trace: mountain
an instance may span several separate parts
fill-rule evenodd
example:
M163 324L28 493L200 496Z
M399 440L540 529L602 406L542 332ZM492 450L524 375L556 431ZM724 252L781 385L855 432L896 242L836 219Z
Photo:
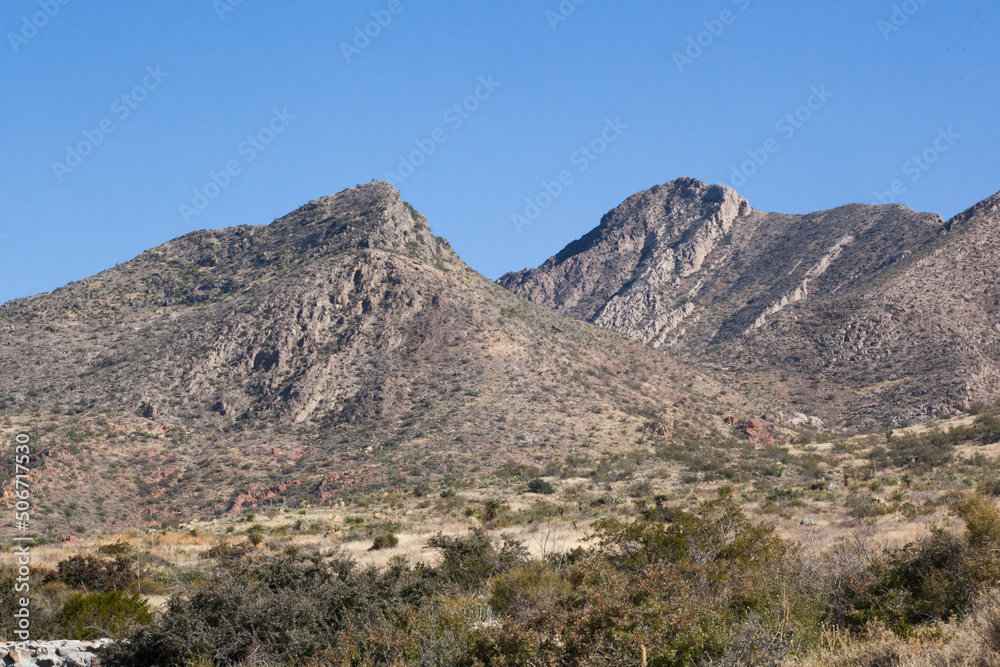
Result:
M596 324L679 357L718 369L743 391L800 422L806 413L846 426L873 426L917 420L997 397L1000 356L1000 281L995 267L1000 260L998 194L950 220L897 205L874 206L855 204L799 216L757 211L731 188L684 177L633 195L603 217L599 225L536 268L504 275L498 284L538 304Z
M266 502L329 502L367 491L412 492L429 484L454 483L508 464L545 464L567 456L595 457L636 448L648 430L702 436L722 427L720 414L747 406L738 394L667 356L605 330L527 302L470 269L389 184L374 181L315 201L268 225L193 232L144 253L129 262L47 294L11 301L1 306L0 413L5 434L26 433L32 438L33 495L40 503L32 517L49 532L139 525L198 514L236 513Z

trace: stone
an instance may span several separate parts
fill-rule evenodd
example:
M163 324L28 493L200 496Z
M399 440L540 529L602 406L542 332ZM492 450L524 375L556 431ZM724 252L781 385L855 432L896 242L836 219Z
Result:
M12 648L7 654L4 659L4 663L7 665L27 665L31 657L29 652L23 649L17 648Z
M774 444L775 440L772 431L772 424L762 418L751 418L739 422L737 426L747 437L750 442L766 445Z

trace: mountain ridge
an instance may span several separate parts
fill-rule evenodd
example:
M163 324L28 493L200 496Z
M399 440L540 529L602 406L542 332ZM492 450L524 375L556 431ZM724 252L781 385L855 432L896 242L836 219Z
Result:
M390 185L376 182L316 200L267 225L194 232L142 253L136 259L50 293L9 302L0 308L0 328L8 333L0 352L2 430L31 433L40 452L35 491L49 503L75 502L81 528L106 520L128 526L166 520L178 513L212 515L272 499L329 503L368 490L400 493L508 465L549 461L568 456L598 457L638 447L649 429L701 438L723 430L720 413L760 411L707 375L615 334L528 303L469 268ZM62 524L53 506L37 518L54 531ZM85 478L90 491L83 499L73 491Z
M633 195L604 216L596 227L536 268L503 275L497 283L537 303L611 329L653 347L662 347L685 360L717 367L746 366L739 383L745 390L787 408L799 405L833 422L871 426L957 410L971 402L996 395L985 380L961 390L941 373L927 371L934 354L929 348L914 356L904 333L894 326L874 326L870 348L847 363L831 333L844 327L865 330L873 327L854 321L860 308L869 319L890 322L892 315L878 300L876 291L888 289L898 301L907 299L905 284L919 283L930 289L926 280L905 269L940 245L950 248L970 220L996 219L1000 192L946 222L938 214L917 212L900 204L878 205L852 204L807 214L782 214L757 211L732 189L684 177ZM898 352L909 363L914 385L920 375L934 375L937 385L924 400L908 385L909 396L863 389L886 382L900 383L900 373L879 368ZM975 361L971 352L957 366L992 376L992 361ZM738 210L731 221L718 225L720 196ZM937 292L945 290L947 267L935 266ZM776 377L799 375L795 387L777 387ZM832 391L819 399L816 385L826 383ZM676 260L695 257L689 269ZM844 330L840 343L854 335Z

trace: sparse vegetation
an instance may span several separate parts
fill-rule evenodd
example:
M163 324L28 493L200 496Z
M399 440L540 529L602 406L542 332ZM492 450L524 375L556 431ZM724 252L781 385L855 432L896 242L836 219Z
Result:
M834 416L856 384L874 396L891 396L895 385L854 369L816 367L807 374L743 364L713 378L662 353L530 304L468 270L412 209L350 191L320 207L307 207L269 228L198 232L85 282L3 307L8 339L0 359L14 389L0 404L5 432L30 432L39 503L32 516L42 542L33 549L32 629L38 636L129 636L105 657L109 665L305 664L400 665L676 665L801 664L887 664L919 646L964 653L990 665L1000 649L998 406L977 402L965 416L938 402L939 423L898 427L915 416L908 406L875 431L881 405L823 423L802 413L794 422L758 417L773 384ZM10 640L14 561L3 553L0 634ZM46 353L66 363L32 364L41 310L49 313ZM702 317L725 340L754 323L751 307L724 324ZM821 346L844 350L845 333ZM755 292L739 308L768 302ZM379 216L391 209L405 216L388 222ZM10 470L0 472L0 484L11 489Z

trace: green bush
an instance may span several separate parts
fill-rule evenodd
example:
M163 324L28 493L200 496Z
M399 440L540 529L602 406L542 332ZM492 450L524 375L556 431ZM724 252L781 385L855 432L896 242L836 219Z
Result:
M74 595L66 602L61 612L56 616L56 620L64 629L66 638L84 640L106 637L119 638L129 636L141 627L150 625L153 619L146 600L139 593L127 595L117 591L108 591Z
M98 553L115 556L120 555L135 555L137 551L135 547L129 542L122 540L117 540L116 542L102 545L97 549Z
M246 534L249 541L255 546L259 546L263 541L265 530L263 525L254 523L247 529Z
M428 540L428 547L439 549L442 553L443 560L438 569L444 578L464 588L475 588L486 582L491 576L505 572L518 565L527 562L527 551L525 547L507 536L502 536L500 544L495 545L483 529L476 529L463 537L454 537L438 534Z
M968 610L976 596L1000 577L1000 515L990 499L977 493L963 496L952 506L966 524L965 536L956 536L941 528L932 528L927 536L902 547L865 555L863 565L842 569L842 574L833 581L828 612L830 619L836 623L860 630L874 621L904 634L921 624L942 621Z
M369 550L378 550L395 547L399 541L397 535L390 533L383 533L375 536L373 540L373 543Z
M528 490L533 493L546 494L552 494L556 491L552 484L545 480L540 478L536 478L531 480L530 480L527 486Z

